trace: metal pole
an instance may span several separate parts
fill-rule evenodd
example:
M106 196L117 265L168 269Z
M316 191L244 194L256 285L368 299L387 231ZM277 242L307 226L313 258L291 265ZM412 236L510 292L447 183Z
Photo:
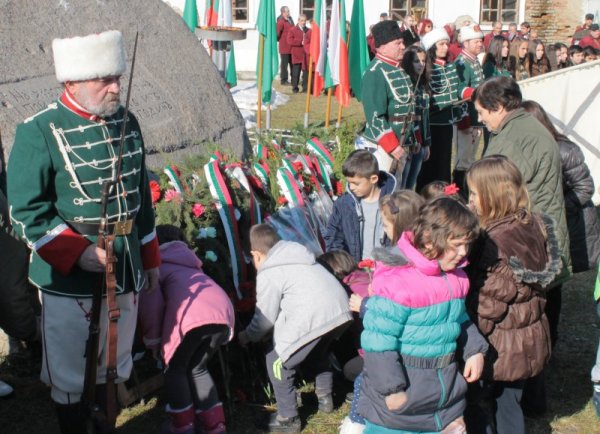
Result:
M258 94L257 117L257 131L261 131L262 104L262 85L263 71L264 51L264 47L265 39L264 35L260 34L259 45L259 66L257 88L258 86Z
M305 106L304 123L304 128L308 128L309 116L311 100L312 87L313 73L313 67L312 56L309 56L309 71L307 87L307 93Z

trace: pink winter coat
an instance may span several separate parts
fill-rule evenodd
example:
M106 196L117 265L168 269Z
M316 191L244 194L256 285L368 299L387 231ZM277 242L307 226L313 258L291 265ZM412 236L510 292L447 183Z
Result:
M161 260L160 271L160 289L152 292L141 291L139 301L139 319L145 345L150 348L161 346L164 361L167 365L187 332L198 327L211 324L222 324L230 327L230 340L233 336L234 324L234 313L232 304L225 291L203 272L201 268L202 263L195 254L184 242L174 241L160 245Z

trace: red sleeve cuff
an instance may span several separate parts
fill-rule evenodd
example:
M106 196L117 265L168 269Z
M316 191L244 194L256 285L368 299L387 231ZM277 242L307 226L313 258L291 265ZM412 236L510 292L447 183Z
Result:
M141 246L141 254L144 270L148 270L159 266L161 262L160 257L160 251L158 241L155 236L151 241Z
M394 132L390 131L384 135L379 139L378 144L388 153L390 153L399 146L399 141Z
M63 275L69 275L71 271L76 264L83 251L92 243L84 237L69 228L67 228L51 240L35 251L38 255L55 269Z
M466 99L470 100L475 88L471 87L468 87L464 89L462 93L462 99Z

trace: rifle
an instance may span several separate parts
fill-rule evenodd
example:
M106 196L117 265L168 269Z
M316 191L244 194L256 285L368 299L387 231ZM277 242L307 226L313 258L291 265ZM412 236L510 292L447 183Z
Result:
M114 428L117 414L115 381L117 377L116 359L118 330L117 325L121 313L116 301L116 260L113 248L115 237L108 220L108 204L111 192L117 188L117 184L121 181L121 171L127 119L128 115L139 32L136 31L131 70L129 78L126 102L120 134L119 155L115 163L111 179L103 183L101 197L101 216L97 241L97 246L106 251L106 263L103 281L93 291L88 338L86 345L86 362L82 400L83 408L86 413L86 430L88 434L95 434L98 429L105 430L110 430ZM99 337L100 331L100 316L103 292L106 292L108 321L106 354L107 352L106 394L105 413L103 413L96 397ZM117 228L119 222L115 222L113 229Z

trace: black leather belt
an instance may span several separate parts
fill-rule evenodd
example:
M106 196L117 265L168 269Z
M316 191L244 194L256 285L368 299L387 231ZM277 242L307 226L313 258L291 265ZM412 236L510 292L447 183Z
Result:
M133 218L130 219L114 222L107 224L107 232L118 236L129 235L131 232L133 224ZM77 232L83 235L87 235L92 236L99 234L100 224L98 223L79 222L69 221L68 224Z

